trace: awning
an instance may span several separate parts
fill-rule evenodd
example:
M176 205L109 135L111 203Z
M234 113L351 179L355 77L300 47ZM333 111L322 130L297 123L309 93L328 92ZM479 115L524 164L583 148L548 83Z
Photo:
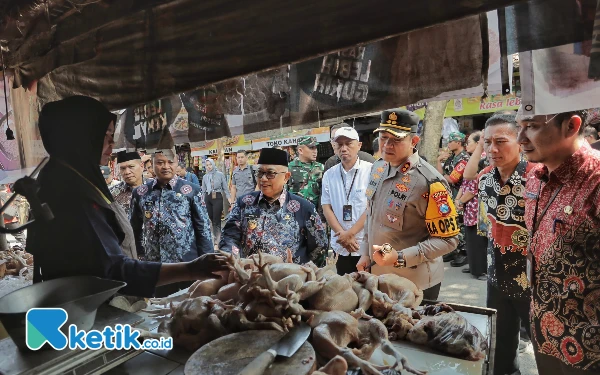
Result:
M38 81L39 98L44 102L75 94L88 95L99 99L112 109L124 108L210 84L305 60L331 52L448 22L524 1L514 0L430 0L402 2L387 0L360 1L350 0L315 0L284 2L276 0L240 1L206 0L149 0L87 1L85 6L66 0L50 0L41 3L34 1L14 1L9 9L4 9L0 39L8 40L7 65L15 71L15 85L28 87ZM412 52L414 56L427 52L426 48ZM447 91L447 87L440 87L439 93Z

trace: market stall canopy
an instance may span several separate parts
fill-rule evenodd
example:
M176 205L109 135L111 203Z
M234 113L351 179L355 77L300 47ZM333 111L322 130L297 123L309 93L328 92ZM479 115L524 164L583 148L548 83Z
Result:
M285 2L274 0L246 1L196 0L58 0L36 1L0 1L1 20L0 39L7 41L6 65L14 71L14 86L30 87L38 82L38 95L42 103L75 94L83 94L98 98L111 109L121 109L210 84L323 55L329 52L450 21L524 1L512 0L462 0L449 3L444 0L430 0L399 3L395 1L314 0Z

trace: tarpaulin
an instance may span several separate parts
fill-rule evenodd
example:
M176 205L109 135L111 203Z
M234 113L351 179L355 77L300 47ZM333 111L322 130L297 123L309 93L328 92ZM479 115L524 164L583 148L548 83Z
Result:
M323 120L372 112L400 106L446 94L453 98L465 96L463 89L475 88L468 93L483 95L482 81L488 72L483 60L483 40L488 38L487 27L482 34L480 16L475 16L376 42L346 49L314 59L211 85L130 108L126 110L124 130L128 148L154 148L172 144L191 143L319 122Z

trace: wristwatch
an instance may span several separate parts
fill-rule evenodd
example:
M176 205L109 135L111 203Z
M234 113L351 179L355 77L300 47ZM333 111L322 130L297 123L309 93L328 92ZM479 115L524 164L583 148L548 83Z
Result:
M398 258L394 264L393 263L393 267L398 268L402 268L406 267L406 262L402 251L401 251L399 252L398 253ZM381 250L379 251L383 254L386 254L391 253L392 250L394 250L392 246L388 243L384 243L386 244L383 244Z
M406 266L406 261L404 257L404 255L402 251L398 252L398 258L394 264L393 267L398 268L405 268Z

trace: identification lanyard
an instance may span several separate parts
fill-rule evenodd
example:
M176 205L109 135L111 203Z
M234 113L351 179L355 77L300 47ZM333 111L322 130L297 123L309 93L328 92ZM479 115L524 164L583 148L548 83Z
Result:
M346 195L346 204L350 203L349 202L349 198L351 194L356 177L358 173L358 168L360 165L360 159L358 162L358 166L354 174L349 191L346 192L346 182L342 171L343 165L340 164L340 175L343 183L344 191Z
M342 218L344 222L352 222L353 220L352 209L352 205L349 204L349 198L351 194L356 177L357 176L360 164L360 160L358 160L358 166L354 174L349 191L346 193L346 182L342 170L343 166L344 165L340 164L340 175L343 183L344 191L346 195L346 204L343 205L342 210Z
M540 214L538 219L538 212L540 196L542 187L542 183L540 182L537 195L533 218L533 227L530 232L529 247L527 254L526 274L529 282L530 287L533 288L535 279L534 278L535 261L535 257L533 253L531 245L534 239L534 236L543 218L559 193L564 185L560 185L550 198L550 199Z

